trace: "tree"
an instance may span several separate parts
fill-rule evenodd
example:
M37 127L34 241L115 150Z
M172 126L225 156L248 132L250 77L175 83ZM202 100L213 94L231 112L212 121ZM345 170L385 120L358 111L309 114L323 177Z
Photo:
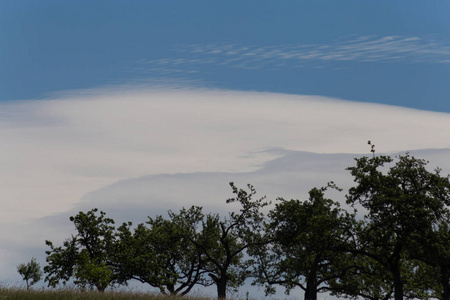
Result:
M343 276L354 267L352 263L352 255L345 250L352 237L349 233L354 221L353 215L349 214L340 208L338 203L324 197L325 188L319 189L315 188L309 191L309 199L306 201L278 199L281 200L269 214L268 232L271 242L264 247L257 248L252 251L252 255L256 258L256 273L259 284L266 284L266 292L271 293L275 291L272 285L277 284L285 287L287 293L295 287L300 287L305 293L305 300L317 300L317 294L331 289L328 282Z
M353 205L358 204L367 210L366 223L358 238L359 242L357 252L377 262L380 268L384 268L385 280L391 280L394 291L394 299L401 300L407 292L404 287L411 285L414 278L409 276L414 273L407 270L414 252L413 246L419 241L424 242L423 237L430 236L439 223L448 213L447 207L450 202L450 185L448 177L441 177L439 168L433 172L429 172L426 168L427 162L423 160L414 158L408 154L399 156L395 165L387 169L385 165L394 162L390 156L378 156L357 158L355 167L348 168L353 176L357 186L351 188L347 197L347 203ZM421 243L421 247L428 246Z
M448 219L441 222L433 232L430 243L429 252L424 251L423 255L421 257L423 261L439 270L438 275L433 278L438 278L438 282L437 286L440 287L440 290L435 289L436 293L442 300L450 300L450 222Z
M113 220L105 217L105 213L101 212L97 215L97 209L93 209L87 213L81 212L74 217L70 217L70 221L74 223L77 234L63 242L63 246L55 247L52 242L46 240L46 244L52 249L46 251L48 265L43 268L47 275L44 281L48 281L48 285L54 287L61 282L64 284L73 278L75 284L83 288L87 287L91 288L93 287L102 292L110 285L118 282L118 277L114 270L114 264L112 260L114 241L114 233L115 229Z
M433 227L433 231L426 235L418 236L413 242L411 254L411 257L419 261L422 280L420 280L419 291L432 291L432 296L439 299L450 300L450 225L449 216L445 216L437 225Z
M130 229L131 224L124 224L118 228L118 255L119 268L124 280L135 279L159 289L163 294L182 295L188 294L196 284L209 285L203 275L207 272L204 268L204 257L197 247L191 241L197 233L197 228L204 216L200 207L193 206L189 209L183 209L177 214L169 210L169 221L161 216L150 218L147 224L139 224L132 233Z
M266 242L262 239L264 228L264 213L260 210L270 203L265 201L265 197L255 200L252 199L256 192L252 185L248 185L249 192L238 188L232 183L230 183L234 197L227 200L227 203L239 203L241 206L239 212L231 212L227 218L223 219L217 214L207 214L203 221L201 230L192 241L205 256L206 264L205 269L209 271L208 274L213 281L217 288L218 299L225 299L228 286L236 288L241 285L248 276L247 265L243 259L245 251L250 247L261 246Z
M366 222L362 221L357 221L353 227L352 238L353 245L348 248L350 253L353 253L352 259L353 268L340 277L332 280L329 283L331 287L332 295L355 299L362 298L370 300L386 300L390 299L394 291L391 275L379 262L371 257L360 252L362 236L365 231Z
M30 287L36 283L41 280L42 276L42 271L41 271L39 263L37 263L35 258L33 257L29 263L25 264L20 264L17 268L18 273L22 276L23 279L26 283L27 289L28 291Z

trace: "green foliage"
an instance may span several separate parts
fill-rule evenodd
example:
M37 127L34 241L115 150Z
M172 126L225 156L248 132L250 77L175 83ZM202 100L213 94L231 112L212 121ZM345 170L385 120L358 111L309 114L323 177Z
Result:
M227 218L223 219L217 214L203 214L200 207L183 208L179 213L169 212L169 219L164 219L161 215L151 219L145 224L139 224L134 230L131 223L125 223L116 230L112 219L106 218L103 212L96 216L97 208L85 213L81 212L70 219L74 224L78 234L63 242L63 246L55 247L51 241L45 241L51 249L46 252L48 265L44 268L49 286L54 287L60 283L65 284L71 280L77 285L90 288L94 287L103 292L110 284L126 284L128 280L135 279L159 289L163 294L178 295L185 295L197 284L206 286L216 284L219 297L225 297L227 287L238 288L248 275L243 258L247 248L264 244L262 236L264 216L260 209L269 204L264 199L252 200L256 192L249 184L249 192L237 188L231 183L235 197L227 200L228 204L235 201L241 205L239 212L231 212Z
M373 300L402 299L450 299L450 178L441 176L439 168L432 172L426 170L427 162L407 154L394 159L389 156L377 156L371 143L373 156L357 158L355 166L348 168L354 178L355 184L347 193L347 203L358 208L362 207L366 214L363 219L357 220L355 214L342 209L337 202L325 197L326 189L335 187L333 183L325 188L312 188L306 201L280 199L267 215L263 212L270 203L263 198L253 199L257 191L249 184L247 189L240 189L230 182L233 195L226 203L239 204L239 209L224 216L214 213L203 214L201 207L182 208L179 212L168 211L168 218L157 216L134 227L132 223L125 223L116 229L113 220L105 217L105 213L97 214L97 209L71 217L77 233L57 247L48 240L47 263L44 269L48 285L54 287L61 283L72 282L83 288L96 288L99 292L114 284L125 284L131 279L146 283L167 295L187 295L195 285L216 285L218 298L226 298L227 289L236 289L250 276L256 277L254 283L265 285L267 293L275 292L275 285L282 285L287 293L298 287L305 291L305 300L316 300L319 292L327 291L337 296L356 299L361 298ZM23 275L26 269L18 270Z
M20 264L17 268L18 273L22 276L23 279L26 283L27 289L28 291L30 287L36 283L41 280L43 274L42 273L39 263L37 263L35 258L33 257L29 263L25 264Z
M347 297L357 299L361 298L373 300L390 299L394 290L391 274L377 261L370 257L357 252L351 257L351 262L354 267L340 277L334 279L329 282L331 291L333 295L341 297ZM353 247L348 249L354 250L356 248ZM360 222L356 227L361 226ZM356 238L355 242L359 242Z
M431 291L431 295L436 298L443 299L450 299L450 222L447 215L437 225L433 227L433 230L425 235L419 236L412 242L411 258L418 260L422 263L420 268L422 281L420 285L418 284L415 285L415 291L420 287L419 292L423 290Z
M66 284L69 280L73 279L73 282L83 288L90 288L94 287L103 292L110 285L114 283L118 280L114 271L113 263L110 259L113 257L114 233L114 220L105 217L104 211L97 216L97 208L85 213L81 212L74 217L70 217L70 221L74 223L77 234L64 242L63 246L55 247L52 242L46 240L46 244L51 248L46 252L48 265L43 268L47 275L45 279L48 283L48 285L54 287L60 283Z
M227 200L227 203L239 203L241 207L238 212L231 212L228 217L223 219L217 214L208 214L202 222L202 229L195 239L192 241L205 256L206 264L206 268L209 272L208 274L213 281L217 288L218 298L225 298L227 288L238 288L250 274L247 269L248 265L243 259L244 253L248 248L253 247L261 246L265 244L263 237L264 223L265 218L262 209L269 204L264 197L256 200L252 199L256 192L252 185L248 185L248 191L236 187L234 183L230 183L234 197Z
M350 230L354 222L353 216L341 209L338 203L324 197L325 188L320 189L314 188L309 193L311 197L306 201L278 199L281 200L269 214L270 220L268 227L268 233L271 243L252 252L258 262L256 272L258 278L257 282L268 285L265 290L269 293L275 292L271 285L277 284L285 287L287 293L295 287L299 287L305 291L305 299L316 299L318 292L329 290L328 282L345 275L345 273L353 268L352 255L346 252L347 245L351 239Z
M418 286L413 283L417 279L413 271L404 271L410 269L415 270L417 266L411 266L410 259L423 259L413 245L424 247L431 246L426 240L432 235L436 228L448 215L448 206L450 202L450 183L447 177L441 177L439 168L433 172L429 172L426 168L427 161L417 159L407 154L399 157L395 165L388 169L384 166L394 161L390 156L375 156L371 158L363 157L356 160L356 166L348 168L354 177L357 186L351 188L347 197L347 203L354 205L359 204L368 211L365 220L364 225L359 228L357 248L355 252L370 258L379 265L375 269L384 269L382 273L377 273L375 280L390 281L394 290L394 296L396 300L403 299L404 295L410 292L404 289L410 286ZM384 278L379 278L380 274ZM389 292L384 296L389 296Z
M132 233L127 223L118 228L118 255L117 260L120 266L120 271L124 279L134 279L157 288L164 294L177 295L185 295L197 284L208 285L203 276L206 271L204 267L204 259L201 252L191 241L196 236L197 228L203 217L200 207L192 207L188 209L182 209L179 214L169 212L170 219L166 220L161 216L150 218L147 224L139 224Z

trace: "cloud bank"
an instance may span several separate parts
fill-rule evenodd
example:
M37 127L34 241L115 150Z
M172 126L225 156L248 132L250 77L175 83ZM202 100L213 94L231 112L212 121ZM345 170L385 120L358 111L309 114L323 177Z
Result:
M430 148L442 150L419 152L449 172L450 134L446 129L450 127L450 115L383 105L352 102L318 96L292 95L185 88L119 88L86 91L42 100L0 103L0 135L3 145L0 149L0 188L2 192L2 208L0 215L2 247L0 251L0 280L10 280L16 266L34 256L44 259L44 240L49 239L57 243L70 234L71 227L68 216L97 206L119 221L145 222L145 217L190 205L202 205L209 211L229 210L224 200L231 196L227 182L234 181L243 188L248 183L254 184L260 196L294 198L304 198L309 188L323 185L332 179L344 188L352 182L345 169L357 154L369 154L368 139L374 141L378 152L391 152Z
M379 105L350 102L317 96L296 96L279 94L185 89L172 91L164 89L136 90L118 90L113 92L99 91L57 99L1 104L0 135L4 146L0 149L1 171L1 189L6 201L0 216L3 221L19 221L67 210L86 193L123 179L163 173L209 172L213 171L236 172L255 170L264 162L277 156L276 148L323 153L367 153L367 140L371 138L382 152L427 148L449 148L450 133L442 129L450 126L450 115Z

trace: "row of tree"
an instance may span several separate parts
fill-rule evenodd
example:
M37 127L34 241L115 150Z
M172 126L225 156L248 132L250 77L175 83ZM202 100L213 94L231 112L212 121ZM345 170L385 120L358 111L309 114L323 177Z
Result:
M351 211L341 208L339 203L325 197L326 189L338 189L332 183L324 188L312 188L306 201L278 199L273 207L263 198L255 199L255 189L249 185L247 189L239 189L231 182L233 197L226 201L240 203L240 209L224 217L213 213L203 213L201 207L184 208L177 212L169 211L168 217L158 216L136 226L127 222L116 228L114 222L96 209L71 217L77 233L57 247L48 240L47 263L44 270L49 287L70 281L82 287L95 287L101 292L111 285L124 284L133 279L157 288L164 294L185 295L196 285L216 285L218 298L226 298L227 289L239 287L247 278L252 277L254 284L265 285L267 293L273 293L277 285L284 287L287 292L297 287L304 290L306 300L316 300L319 292L329 292L337 296L375 300L388 299L450 299L450 181L448 176L442 176L439 169L429 172L426 167L427 162L407 154L394 159L389 156L358 157L355 166L348 168L354 178L355 186L349 189L346 198ZM363 213L356 213L357 207Z

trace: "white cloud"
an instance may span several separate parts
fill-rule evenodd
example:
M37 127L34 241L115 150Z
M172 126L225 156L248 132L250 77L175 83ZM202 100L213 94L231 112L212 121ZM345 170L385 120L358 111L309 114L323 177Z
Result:
M5 221L27 219L67 210L85 194L121 179L161 173L224 171L229 172L253 170L274 155L262 151L275 147L288 149L326 153L367 151L366 140L371 139L378 143L380 151L426 148L449 148L450 132L441 129L450 126L450 115L380 105L349 102L316 96L293 96L277 94L204 90L154 90L119 90L109 93L105 91L58 99L22 102L18 104L2 104L0 120L2 144L0 162L1 189L6 201L0 216Z
M235 181L241 186L252 182L260 193L273 199L277 196L303 198L312 186L323 185L331 179L344 186L352 182L343 168L351 164L354 155L335 153L370 153L366 140L371 139L380 153L428 148L450 148L450 132L442 129L450 127L450 115L382 105L352 102L317 96L299 96L278 94L180 88L174 90L161 88L114 88L75 93L46 100L17 102L0 104L0 136L2 143L0 150L0 185L2 200L0 240L4 246L0 252L0 280L11 279L16 265L38 255L43 260L44 239L62 241L70 227L68 216L97 206L117 219L143 221L145 216L194 204L203 205L210 210L226 210L225 199L230 196L228 181ZM448 151L423 152L434 155L448 173ZM31 250L42 252L31 255Z

